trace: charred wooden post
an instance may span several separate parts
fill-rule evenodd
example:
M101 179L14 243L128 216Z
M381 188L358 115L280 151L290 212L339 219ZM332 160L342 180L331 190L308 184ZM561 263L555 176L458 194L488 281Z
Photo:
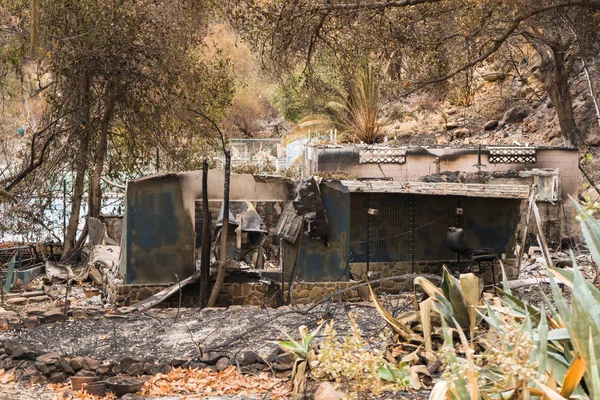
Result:
M199 298L200 306L203 307L207 304L209 293L210 265L210 253L211 241L210 220L208 200L208 164L207 160L203 160L203 167L202 190L202 205L203 221L201 259L200 289Z

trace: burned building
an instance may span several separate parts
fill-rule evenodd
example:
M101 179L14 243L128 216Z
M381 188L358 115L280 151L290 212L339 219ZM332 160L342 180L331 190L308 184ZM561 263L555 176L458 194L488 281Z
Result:
M233 174L231 184L232 213L230 217L229 257L238 259L250 249L264 246L277 250L270 256L282 270L275 282L280 288L293 280L298 281L302 292L310 292L310 282L336 282L337 287L346 282L362 279L367 275L383 277L440 272L444 264L457 272L474 267L484 273L496 265L496 276L500 271L496 261L501 259L510 277L518 276L517 258L531 193L542 214L543 235L553 241L561 241L574 215L565 199L578 189L577 154L576 150L522 147L455 149L428 148L408 149L368 146L308 145L305 151L305 172L309 177L297 180ZM149 288L142 297L129 296L131 301L141 300L165 285L192 275L196 271L201 231L199 216L202 194L202 172L188 172L147 177L128 182L120 264L122 280L113 291L115 298L123 300L131 288ZM222 171L211 170L208 182L212 232L219 230L224 176ZM311 177L324 171L340 172L348 178L339 180ZM407 287L402 282L384 281L381 287L391 293ZM255 267L260 267L261 251L247 260ZM229 294L240 303L245 295L241 291ZM273 296L273 287L254 293ZM537 233L533 227L529 229L535 239ZM242 218L248 212L253 218ZM246 246L239 244L242 236Z

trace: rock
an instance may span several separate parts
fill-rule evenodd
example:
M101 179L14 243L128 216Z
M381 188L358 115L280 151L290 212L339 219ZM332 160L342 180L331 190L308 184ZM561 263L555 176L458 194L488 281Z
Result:
M9 311L0 314L0 330L7 330L10 328L15 328L19 327L21 323L21 319L19 315L15 312Z
M94 371L84 370L86 369L81 369L74 375L77 376L96 376L96 374Z
M11 341L7 341L5 345L6 349L6 353L10 355L14 360L21 359L27 359L27 358L35 360L35 356L36 356L35 352L24 346L18 343Z
M446 129L448 130L452 130L458 128L459 124L457 121L448 121L446 124Z
M60 358L57 363L57 367L64 372L69 375L73 375L75 374L75 370L70 366L70 363L68 359L64 358Z
M49 352L44 354L37 357L36 360L38 362L43 363L47 365L56 365L56 364L60 358L60 354L56 352Z
M188 359L180 358L174 358L169 363L171 366L175 367L179 367L188 362Z
M218 360L223 357L223 353L213 352L207 352L209 353L204 353L200 360L200 361L210 365L215 365Z
M153 364L150 370L150 375L155 375L159 373L166 374L170 372L172 368L171 366L163 364L157 364L159 365ZM194 363L195 364L190 366L193 368L202 369L207 366L205 365L207 364L199 363Z
M43 315L43 317L45 321L50 323L59 322L64 320L64 315L62 311L60 310L47 310Z
M314 396L314 400L340 400L346 398L346 394L342 392L336 390L333 384L329 382L323 382L316 391Z
M73 370L77 371L82 369L83 367L83 357L79 356L71 359L70 360L70 365Z
M143 400L146 398L137 395L133 393L128 393L119 398L122 400Z
M57 372L57 368L53 365L50 365L43 362L36 361L35 366L42 374L46 376L50 376L52 373Z
M293 361L290 354L288 353L281 353L283 354L279 354L274 361L280 364L290 364L290 366L293 362Z
M215 366L216 366L217 371L222 371L228 368L230 364L230 362L229 358L225 357L221 357L217 362Z
M241 366L248 366L256 363L260 363L262 361L255 352L249 351L244 351L243 353L236 355L235 359L236 363L240 365Z
M51 374L49 378L49 382L54 383L63 383L67 381L68 376L63 372L55 372Z
M117 367L115 372L125 372L131 370L132 366L133 365L140 362L140 360L135 358L127 357L125 357L120 360L118 367Z
M471 131L467 128L462 128L454 130L454 137L456 138L460 138L465 137L470 135Z
M129 364L128 368L123 369L122 372L128 375L133 376L138 376L144 374L146 369L145 363L140 362L136 362L136 363Z
M82 368L90 371L95 371L98 367L99 363L96 359L89 357L83 357L82 362Z
M506 123L518 123L522 122L525 118L531 114L533 110L530 106L526 105L516 105L510 109L504 114L503 121Z
M539 128L539 122L536 120L529 122L526 127L529 132L536 132Z
M99 375L108 375L112 372L113 366L113 364L109 362L105 362L105 363L100 364L96 370L96 374Z
M490 131L495 129L498 127L499 121L497 120L489 120L484 126L484 130L486 131Z
M27 302L27 298L21 297L18 297L14 298L6 299L5 302L6 304L13 305L26 304Z
M27 311L27 315L30 316L42 316L44 313L46 311L40 308L32 308Z
M586 138L585 139L585 144L589 146L596 146L600 145L600 135L595 133L593 134L588 134Z
M316 286L312 288L310 292L310 296L311 300L316 301L320 300L323 295L324 295L324 291L323 287L317 286Z
M281 364L277 362L273 363L271 365L274 371L280 372L284 371L288 371L292 370L293 366L292 364Z
M39 375L38 369L36 367L34 362L30 362L30 363L26 365L23 369L23 373L20 379L21 380L25 381L26 380L30 380L30 378L34 376Z
M50 297L46 295L41 295L37 296L30 297L27 299L31 302L38 302L50 300Z
M484 73L482 76L482 79L487 82L493 82L504 79L506 78L507 74L500 72L492 72L488 73Z
M38 326L39 324L39 318L34 316L27 316L29 317L24 317L22 322L24 327L28 329L32 329Z

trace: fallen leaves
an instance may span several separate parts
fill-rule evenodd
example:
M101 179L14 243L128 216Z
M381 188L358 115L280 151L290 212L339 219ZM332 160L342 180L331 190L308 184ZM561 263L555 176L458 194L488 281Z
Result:
M167 374L158 374L145 383L140 392L143 396L161 396L177 394L193 394L228 395L245 395L270 393L272 399L284 397L289 393L289 384L283 380L269 376L266 372L258 375L242 375L235 367L231 366L220 372L214 372L209 369L191 369L175 368Z

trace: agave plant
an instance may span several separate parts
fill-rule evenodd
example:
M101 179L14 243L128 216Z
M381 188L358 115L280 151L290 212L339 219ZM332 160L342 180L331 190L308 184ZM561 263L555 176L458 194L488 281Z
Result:
M323 325L319 325L313 332L309 333L307 327L303 325L299 327L300 337L300 342L294 339L286 333L285 334L289 340L277 342L279 346L293 357L294 361L291 378L293 387L292 394L297 395L305 394L307 376L310 369L310 363L315 359L315 354L311 347L314 339Z
M495 307L486 302L486 309L479 314L490 326L490 330L505 338L509 326L518 326L519 342L502 341L494 347L503 347L507 354L514 354L515 348L530 339L532 345L527 354L522 354L520 368L529 372L516 379L515 364L519 364L518 359L510 366L499 367L485 359L485 354L479 354L479 365L468 357L458 357L453 345L449 326L444 326L445 342L450 354L448 358L451 379L437 382L429 400L450 399L526 398L535 397L546 399L600 399L600 312L600 291L583 276L573 256L573 270L549 268L549 280L552 292L552 301L541 292L545 307L537 308L513 296L505 276L501 292L502 307ZM593 218L590 210L576 204L585 240L596 264L600 264L600 222ZM559 281L571 289L571 306L567 303L558 285ZM464 370L477 372L476 383L466 384ZM454 321L454 326L460 334L460 324ZM461 364L469 366L459 370L455 367ZM479 341L479 345L485 346L485 341Z

